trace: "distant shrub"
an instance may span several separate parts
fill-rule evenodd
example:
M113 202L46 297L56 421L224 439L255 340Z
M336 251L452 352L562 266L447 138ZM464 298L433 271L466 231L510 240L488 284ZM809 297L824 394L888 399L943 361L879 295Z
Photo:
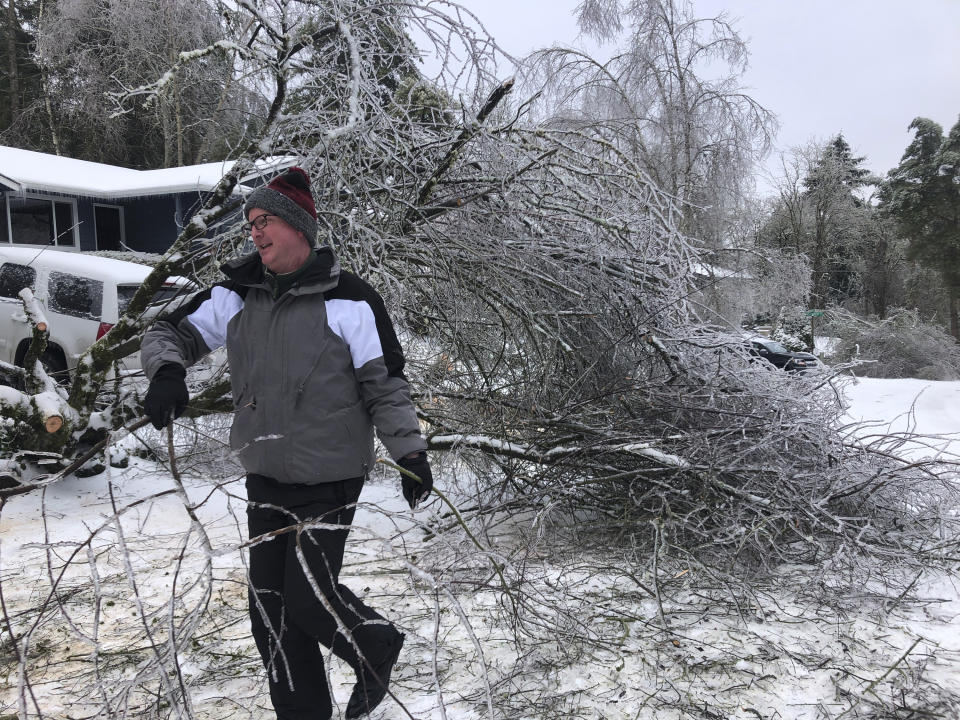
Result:
M885 319L863 318L842 310L831 311L822 332L837 339L832 346L832 355L828 360L833 363L860 360L865 362L857 368L857 374L868 377L889 378L916 378L932 380L960 380L960 344L939 326L922 321L915 310L893 309Z
M791 351L804 351L811 352L815 346L811 327L809 321L798 307L782 307L779 313L770 337L783 345Z

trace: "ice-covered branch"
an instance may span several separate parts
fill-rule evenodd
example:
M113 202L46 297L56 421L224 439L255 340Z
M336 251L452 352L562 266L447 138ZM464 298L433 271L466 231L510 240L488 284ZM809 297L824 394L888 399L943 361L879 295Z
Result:
M650 443L627 443L621 444L577 446L573 444L542 449L534 446L520 444L491 436L439 434L430 436L428 441L430 449L445 450L454 450L462 448L472 448L491 454L539 463L553 463L565 458L622 453L644 458L662 466L683 469L695 469L681 457L659 450Z
M167 91L171 84L186 65L216 53L235 53L249 60L253 55L251 50L231 40L220 40L206 47L180 52L174 64L156 81L136 87L125 89L121 92L114 92L108 93L121 108L110 115L113 119L130 112L129 107L124 108L125 104L132 99L141 96L148 96L144 103L144 107L148 108L157 101L157 97Z

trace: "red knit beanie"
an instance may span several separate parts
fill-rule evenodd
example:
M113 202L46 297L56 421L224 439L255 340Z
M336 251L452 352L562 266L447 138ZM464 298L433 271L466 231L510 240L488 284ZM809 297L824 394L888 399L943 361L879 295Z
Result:
M309 176L304 170L298 167L292 167L272 180L265 186L253 191L247 198L244 204L244 216L248 218L250 209L260 208L283 219L294 228L304 233L311 244L315 244L317 233L316 210L312 195Z

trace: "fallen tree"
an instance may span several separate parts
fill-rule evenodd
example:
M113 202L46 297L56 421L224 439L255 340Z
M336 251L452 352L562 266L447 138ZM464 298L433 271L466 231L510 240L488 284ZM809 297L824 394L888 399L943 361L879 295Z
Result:
M526 99L510 100L513 81L493 82L479 41L461 21L432 7L358 3L348 11L289 1L275 14L243 4L247 36L183 54L158 83L117 94L120 105L161 95L179 68L212 53L233 52L250 78L273 90L269 114L230 170L138 292L118 324L79 359L71 390L17 420L33 429L34 449L60 453L70 462L140 415L136 387L123 385L102 404L107 375L118 359L135 350L145 323L143 311L163 281L173 273L208 278L239 241L232 227L217 225L237 209L237 179L251 173L263 156L292 156L313 175L322 232L343 261L379 286L409 338L410 369L431 443L437 449L467 449L478 473L495 472L476 500L561 505L617 518L627 527L660 517L683 547L716 547L760 560L822 553L821 535L860 548L885 548L890 540L875 510L896 514L889 503L861 505L906 472L895 463L851 447L837 432L836 390L826 380L788 376L748 362L740 341L701 325L687 309L693 271L701 259L695 244L677 230L680 208L647 178L644 154L629 131L621 138L605 119L531 123ZM476 112L455 105L442 87L457 72L446 66L429 82L411 65L408 29L413 26L443 49L464 48L478 95ZM222 373L217 385L200 388L189 409L194 415L230 406ZM36 363L26 373L30 388L45 388ZM65 420L62 429L48 434L44 425L56 414Z

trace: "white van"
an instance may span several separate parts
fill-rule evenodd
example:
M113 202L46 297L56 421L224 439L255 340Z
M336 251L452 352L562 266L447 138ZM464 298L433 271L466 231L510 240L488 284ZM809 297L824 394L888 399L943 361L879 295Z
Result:
M33 334L18 293L28 286L45 308L50 334L47 349L40 359L48 371L62 378L74 370L79 356L114 325L151 269L146 265L76 252L48 249L9 247L0 247L0 360L21 366ZM197 288L185 278L169 278L146 312L156 315ZM123 360L124 370L139 370L139 352Z

